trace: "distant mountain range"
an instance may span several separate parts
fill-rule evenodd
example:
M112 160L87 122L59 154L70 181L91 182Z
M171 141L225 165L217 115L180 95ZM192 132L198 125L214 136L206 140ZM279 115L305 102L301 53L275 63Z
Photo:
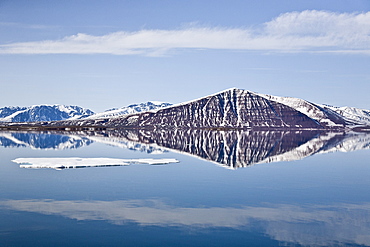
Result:
M147 104L148 108L135 105L128 109L117 109L83 118L60 121L36 123L29 123L26 127L41 128L53 128L62 129L66 127L69 129L98 128L163 129L242 129L251 130L292 129L304 130L309 129L355 129L369 130L370 122L370 111L355 108L330 106L317 104L296 98L286 97L280 97L256 93L246 90L233 88L221 92L188 102L174 105L160 105L156 108L149 109L149 102ZM123 111L131 114L120 115ZM134 111L135 107L144 111ZM23 126L8 124L8 126Z
M79 106L53 105L36 105L28 107L12 107L14 106L0 108L0 122L26 122L49 121L54 121L70 119L77 119L89 116L94 114L91 110L79 107Z
M0 122L29 122L52 121L66 120L81 119L85 118L88 119L97 119L111 117L115 117L123 115L137 113L152 110L159 108L164 107L171 105L170 103L159 102L155 101L149 101L149 102L137 104L133 104L125 107L112 109L106 111L102 113L95 113L88 109L82 108L78 106L54 105L36 105L28 107L15 107L13 106L0 108Z

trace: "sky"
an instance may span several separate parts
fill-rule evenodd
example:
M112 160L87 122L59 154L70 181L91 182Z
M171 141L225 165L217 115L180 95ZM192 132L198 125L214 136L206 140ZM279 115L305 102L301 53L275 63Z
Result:
M278 0L215 0L211 1L193 0L69 0L59 1L37 0L0 0L0 106L26 106L40 104L54 104L77 105L99 112L112 108L153 100L174 103L184 102L234 87L271 95L297 97L316 103L370 109L370 0Z

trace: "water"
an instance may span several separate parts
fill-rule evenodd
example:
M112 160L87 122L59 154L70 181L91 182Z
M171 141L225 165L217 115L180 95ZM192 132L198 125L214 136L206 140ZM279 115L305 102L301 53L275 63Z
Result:
M198 131L174 131L162 132L134 131L42 133L38 132L0 132L0 246L232 246L370 246L370 166L369 162L370 135L361 133L287 132ZM74 169L24 168L11 160L22 158L71 158L80 160L88 158L141 159L176 159L180 162L160 165L139 164L105 167L90 167Z

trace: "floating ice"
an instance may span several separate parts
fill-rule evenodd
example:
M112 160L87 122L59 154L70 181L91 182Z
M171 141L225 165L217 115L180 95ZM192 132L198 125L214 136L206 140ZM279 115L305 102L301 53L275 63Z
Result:
M174 163L178 163L179 161L175 159L126 159L104 158L87 158L71 157L66 158L19 158L12 160L13 162L24 165L20 165L21 168L46 168L59 169L75 168L96 167L119 166L123 166L133 164L147 164L154 165Z

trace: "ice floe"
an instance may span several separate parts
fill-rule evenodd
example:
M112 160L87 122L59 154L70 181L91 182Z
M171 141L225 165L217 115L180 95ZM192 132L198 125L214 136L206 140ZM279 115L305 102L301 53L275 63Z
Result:
M178 163L179 161L175 159L127 159L105 158L81 158L77 157L55 158L51 158L18 158L11 161L20 164L20 168L45 168L60 169L75 168L96 167L119 166L124 166L132 164L145 164L156 165L174 163Z

